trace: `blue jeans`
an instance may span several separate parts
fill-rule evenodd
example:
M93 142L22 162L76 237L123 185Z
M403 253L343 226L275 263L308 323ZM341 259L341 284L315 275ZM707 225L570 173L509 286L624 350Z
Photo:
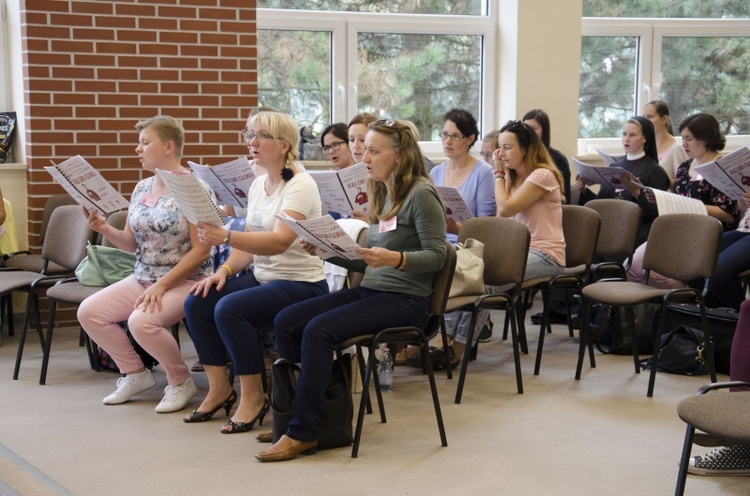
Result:
M564 267L560 265L548 254L536 249L529 250L527 261L525 275L525 280L535 279L541 277L553 277L563 273Z
M236 375L260 374L264 366L262 350L258 338L258 328L269 328L273 325L274 319L281 310L298 302L326 294L328 290L327 282L323 280L313 283L282 280L272 281L262 285L256 279L251 271L238 277L228 279L220 292L213 286L206 297L189 295L184 305L189 333L194 343L201 364L208 365L225 366L229 352Z
M720 245L716 268L709 284L708 305L715 306L731 307L739 311L741 303L745 298L740 282L735 279L738 274L750 267L750 234L734 230L724 232Z
M374 333L385 328L403 326L424 326L427 322L430 298L399 293L377 291L359 286L295 304L279 313L274 324L279 355L290 362L302 364L296 394L291 410L292 418L288 425L287 435L295 440L306 441L317 440L325 392L331 375L333 354L336 345L346 339L363 334Z

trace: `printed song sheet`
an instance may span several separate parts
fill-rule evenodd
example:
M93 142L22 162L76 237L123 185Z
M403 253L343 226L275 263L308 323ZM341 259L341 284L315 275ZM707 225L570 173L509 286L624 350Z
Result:
M470 209L459 193L456 188L443 186L436 186L436 189L441 197L446 209L446 217L459 223L463 223L474 216Z
M700 166L695 167L695 172L699 174L715 187L731 198L737 200L741 199L744 192L750 192L750 147L744 146L713 162Z
M224 223L220 212L210 196L203 187L198 178L189 172L175 171L156 169L156 173L162 180L189 222L195 224L202 222L222 227Z
M284 223L298 235L300 239L315 246L317 255L324 260L334 257L340 257L349 260L362 259L354 250L359 246L329 214L319 218L299 221L285 215L275 215L275 217Z
M704 204L699 200L652 188L648 188L648 191L652 193L656 197L657 208L660 215L679 213L691 213L707 215L708 213Z
M216 195L218 204L243 208L247 208L247 193L252 182L257 178L250 163L246 157L241 157L235 160L213 166L203 165L188 161L189 165L197 177L207 183L212 189Z
M100 173L81 156L77 155L59 164L44 167L51 175L77 202L88 210L94 209L105 215L128 207L130 203L102 177Z
M570 158L579 176L587 182L605 185L608 184L617 189L622 189L623 185L620 176L624 175L628 176L632 175L626 169L619 167L599 167L590 165L580 161L573 157Z
M337 171L307 171L316 182L320 193L322 204L327 210L347 215L353 210L359 210L369 213L369 203L366 184L367 174L365 163L359 163Z

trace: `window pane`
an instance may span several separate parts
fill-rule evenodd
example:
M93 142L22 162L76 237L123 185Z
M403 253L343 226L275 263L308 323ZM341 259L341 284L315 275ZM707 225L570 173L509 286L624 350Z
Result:
M442 116L452 108L461 108L470 112L480 122L481 88L481 57L482 37L463 35L427 35L405 34L359 33L358 40L357 78L358 94L357 111L410 120L418 127L421 141L438 140L442 127Z
M619 136L622 125L630 117L635 114L635 92L637 76L637 59L638 37L629 37L583 36L582 41L582 62L580 76L579 111L579 138L611 137Z
M258 30L258 98L260 106L272 106L293 116L300 125L311 126L316 133L321 131L331 120L331 100L332 96L331 71L331 32L266 30Z
M487 15L487 0L441 1L405 0L258 0L258 8L316 10L384 13L455 15Z
M583 0L583 17L620 17L643 18L745 18L750 17L750 3L746 0L682 0L678 1L672 0Z
M750 80L746 71L750 65L750 38L728 37L669 37L662 40L662 75L661 98L668 103L676 128L684 117L696 112L706 112L715 116L721 124L723 132L727 134L750 134Z

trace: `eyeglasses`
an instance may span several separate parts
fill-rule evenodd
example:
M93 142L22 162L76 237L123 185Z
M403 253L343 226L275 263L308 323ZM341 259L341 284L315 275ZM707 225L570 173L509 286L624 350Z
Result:
M250 142L257 137L258 141L265 141L278 139L264 132L254 133L246 128L241 132L243 138L246 142Z
M330 152L331 151L337 151L340 147L341 145L347 143L344 141L338 141L330 144L331 145L326 145L322 146L322 150L326 153Z
M440 137L444 140L448 140L449 138L455 141L459 141L464 140L465 136L458 134L450 134L444 131L440 133Z
M383 125L391 127L395 125L396 123L397 122L393 119L380 119L376 121L375 120L374 125Z
M518 120L512 120L508 121L507 126L510 128L521 128L526 129L526 126L522 121Z
M493 158L493 152L480 152L481 156L487 161L491 161Z

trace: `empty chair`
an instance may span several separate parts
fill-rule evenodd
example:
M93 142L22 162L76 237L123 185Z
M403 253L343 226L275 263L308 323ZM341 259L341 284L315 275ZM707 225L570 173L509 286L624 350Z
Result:
M66 268L69 272L73 271L84 257L86 244L91 236L86 220L78 205L70 205L56 208L51 216L49 226L42 249L42 258ZM36 325L40 340L43 344L43 334L39 317L38 290L49 287L65 276L52 276L37 272L18 270L11 268L3 272L3 276L0 282L0 295L7 295L14 291L26 291L29 295L24 316L24 321L19 343L16 365L14 370L13 379L17 379L25 341L30 314L34 312L36 319Z
M710 216L695 214L672 214L657 217L651 228L643 263L647 282L651 269L669 277L684 281L703 279L706 287L715 267L719 243L723 229L718 220ZM712 383L716 381L714 362L714 346L706 315L703 292L692 288L683 288L670 290L654 288L637 282L617 281L601 281L585 286L582 291L585 309L580 341L578 361L575 378L579 381L585 352L588 346L591 366L595 366L590 325L592 302L598 302L624 308L630 318L632 342L637 343L636 325L632 306L648 302L661 302L661 322L654 337L654 350L660 349L660 338L665 329L667 304L672 302L691 303L700 305L702 326L706 340L705 356ZM659 355L653 354L647 396L652 397ZM641 373L637 346L633 346L635 373Z
M461 310L472 311L472 316L466 343L472 343L478 312L482 309L505 310L511 327L512 343L518 394L523 393L517 325L518 308L520 301L520 290L525 271L530 241L530 234L526 225L513 219L496 217L471 218L461 226L458 241L463 242L469 238L474 238L484 243L484 285L502 288L499 293L471 295L449 298L446 304L445 313ZM460 375L456 393L455 402L460 403L471 353L471 347L466 345L461 363ZM444 343L448 343L443 322L442 329ZM445 357L447 361L448 354L446 349Z

